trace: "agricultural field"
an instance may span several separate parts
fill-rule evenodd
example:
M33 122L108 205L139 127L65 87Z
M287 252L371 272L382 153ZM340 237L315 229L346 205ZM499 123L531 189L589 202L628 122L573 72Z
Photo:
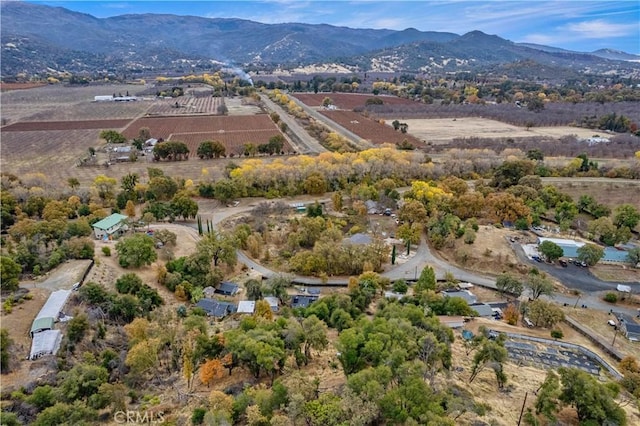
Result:
M0 159L0 165L3 171L13 173L19 176L34 172L41 172L53 177L53 175L60 172L71 171L78 160L87 153L89 147L94 147L98 144L100 129L84 129L80 130L23 131L2 132L2 155Z
M161 118L149 117L141 118L133 122L123 131L123 135L129 139L137 137L140 128L145 127L149 128L152 137L168 140L171 135L175 133L183 133L187 132L194 133L216 132L220 131L227 132L251 130L272 130L277 128L268 115L262 114L253 116L200 116L178 117L165 117Z
M205 140L219 140L227 146L227 153L237 155L242 145L246 143L262 144L281 132L263 111L248 99L240 97L222 99L209 96L185 96L170 100L142 98L135 102L94 102L94 96L120 94L140 95L148 85L100 85L69 87L58 85L45 85L27 90L4 91L0 96L2 104L2 154L0 166L4 172L17 174L43 173L57 182L65 182L70 177L78 178L83 184L89 184L99 173L118 178L130 172L144 174L150 165L165 170L169 174L198 179L203 168L210 168L213 175L217 166L223 167L227 160L198 160L161 163L151 162L151 156L140 157L136 163L112 164L108 169L102 166L108 159L103 152L99 131L106 129L123 131L129 139L137 138L140 127L149 127L154 137L186 142L195 158L199 143ZM87 155L89 147L98 150L97 166L77 167L77 162ZM229 116L202 115L217 113L217 107L223 103L228 104ZM163 109L173 117L145 117L149 111L161 114ZM176 116L176 110L198 114L193 116ZM185 107L177 109L171 107L176 101ZM285 141L284 152L292 151L290 145Z
M55 121L78 120L91 120L111 118L134 118L144 113L149 106L148 102L125 102L121 103L107 102L94 102L94 96L102 95L123 94L129 92L132 96L145 88L141 85L132 85L118 84L116 85L96 85L72 87L67 87L60 85L49 85L26 90L16 90L4 92L0 95L0 101L2 105L2 124L8 124L18 121Z
M44 131L80 130L99 129L103 130L108 129L120 129L125 127L129 124L131 120L125 119L112 119L110 120L95 120L73 121L55 121L33 122L19 122L6 126L1 130L4 132L17 132Z
M172 134L168 139L183 142L187 145L190 151L190 158L197 158L197 149L201 142L209 140L222 142L226 149L226 154L241 155L244 151L244 144L250 143L257 145L268 143L270 138L281 134L276 128L269 130L248 130L244 131L240 130L236 131L199 132L177 133ZM284 153L293 151L292 147L285 141L283 148Z
M373 98L378 98L382 100L384 105L398 105L415 104L415 102L408 99L400 98L395 96L383 95L374 95L370 93L365 94L345 93L295 93L291 95L308 106L313 107L320 107L325 98L329 97L337 108L345 110L352 110L359 107L364 107L367 100Z
M4 92L6 91L31 89L39 87L46 85L46 83L8 83L0 82L0 91Z
M366 117L359 113L350 111L336 111L324 110L320 113L352 132L375 145L380 145L386 143L400 143L406 140L417 148L426 147L423 142L410 134L396 131L391 127L370 118Z
M146 112L146 116L159 116L190 115L213 115L218 114L218 108L226 103L222 97L215 97L209 96L203 97L183 96L178 98L162 99L155 99Z
M589 138L598 132L592 129L579 128L570 126L534 127L528 129L494 120L473 117L448 119L405 119L400 118L386 118L387 123L397 120L408 124L408 133L419 139L435 145L442 144L449 144L452 140L460 138L529 138L535 136L550 137L558 139L564 136L575 135L580 138Z

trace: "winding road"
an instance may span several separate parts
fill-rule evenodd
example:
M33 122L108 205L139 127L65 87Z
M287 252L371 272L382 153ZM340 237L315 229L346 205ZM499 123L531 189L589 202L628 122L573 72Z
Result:
M433 253L423 239L415 252L406 262L397 265L380 275L393 280L404 279L408 281L413 281L417 278L424 267L429 266L433 267L437 279L442 280L447 273L451 273L460 281L496 290L495 278L466 270L450 264ZM592 276L590 283L600 283L600 287L587 289L579 295L568 295L557 293L547 298L557 303L573 306L579 302L591 308L608 312L612 306L601 300L601 296L597 292L614 288L615 284L601 281ZM202 220L210 220L216 227L226 219L239 214L250 212L258 203L270 200L260 198L242 199L241 204L235 207L223 207L214 209L210 212L200 212ZM331 277L323 282L320 278L294 275L290 277L294 283L314 286L344 286L348 284L349 277ZM268 268L250 258L243 251L238 250L238 260L266 278L283 273ZM286 204L304 202L310 202L306 197L293 197L283 200ZM533 264L525 255L519 246L514 248L521 262ZM636 310L616 305L615 310L634 316L638 314ZM197 225L184 223L187 226L194 227ZM328 203L327 199L317 201ZM552 269L554 265L545 265Z

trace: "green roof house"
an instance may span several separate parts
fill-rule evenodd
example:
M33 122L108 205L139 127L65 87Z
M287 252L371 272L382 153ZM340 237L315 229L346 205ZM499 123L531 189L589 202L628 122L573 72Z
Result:
M94 233L97 239L111 239L120 235L129 229L126 224L127 216L115 213L93 224Z

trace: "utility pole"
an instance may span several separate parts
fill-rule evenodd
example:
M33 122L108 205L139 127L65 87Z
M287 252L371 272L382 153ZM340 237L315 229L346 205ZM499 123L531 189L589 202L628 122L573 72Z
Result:
M615 327L615 332L612 343L612 347L614 346L615 342L618 332L618 326Z
M579 295L575 303L573 308L576 309L578 303L581 297L581 295Z
M520 426L523 414L525 407L526 402L528 394L528 392L525 392L525 395L521 410L519 417L519 419L517 425Z

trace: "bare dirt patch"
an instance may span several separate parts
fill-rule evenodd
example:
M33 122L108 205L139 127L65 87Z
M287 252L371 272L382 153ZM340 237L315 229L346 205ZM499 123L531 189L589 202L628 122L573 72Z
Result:
M533 127L528 130L524 127L520 127L494 120L479 118L470 117L466 118L446 119L409 119L395 118L404 123L408 123L408 133L423 141L435 144L449 144L453 139L462 138L528 138L534 136L543 136L557 138L569 135L576 135L581 138L588 138L594 135L595 131L591 129L586 129L567 126L547 127ZM387 122L393 122L394 118L388 118Z
M625 265L602 264L600 263L590 268L590 272L598 278L604 281L637 283L640 282L640 270L631 268Z
M481 225L476 234L476 240L472 245L465 244L462 238L454 240L453 246L439 251L439 255L446 260L463 268L483 273L494 275L508 272L512 274L525 273L528 269L521 266L510 242L510 237L519 243L533 242L536 240L525 233L518 231L495 227L490 225Z

